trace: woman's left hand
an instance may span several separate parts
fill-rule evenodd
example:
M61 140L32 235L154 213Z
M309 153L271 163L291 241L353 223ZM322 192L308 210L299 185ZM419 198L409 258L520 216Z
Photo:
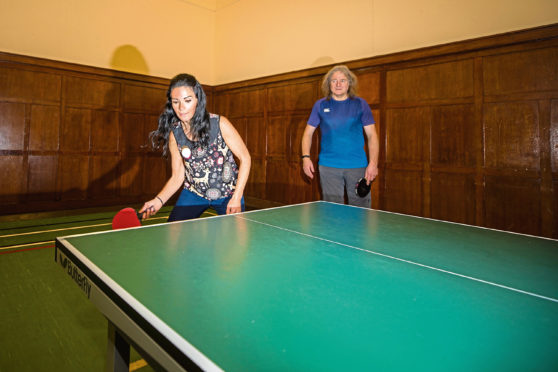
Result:
M238 213L242 212L241 204L240 200L238 200L233 197L228 203L226 213L229 214Z

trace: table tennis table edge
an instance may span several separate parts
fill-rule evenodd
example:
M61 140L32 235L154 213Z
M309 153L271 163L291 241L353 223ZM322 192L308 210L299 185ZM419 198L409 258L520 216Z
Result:
M55 246L55 262L81 287L75 275L81 275L89 280L91 285L89 292L81 288L85 295L109 321L113 323L117 329L123 332L126 339L131 340L133 345L147 353L158 363L169 370L183 371L195 368L206 371L222 371L222 369L150 311L77 250L73 245L64 238L57 238ZM172 345L169 351L156 340ZM74 267L68 266L69 260ZM161 356L166 357L162 361Z

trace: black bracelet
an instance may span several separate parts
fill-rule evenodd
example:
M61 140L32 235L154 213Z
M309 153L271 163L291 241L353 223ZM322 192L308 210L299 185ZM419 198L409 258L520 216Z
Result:
M301 158L302 159L306 158L310 158L310 155L302 155Z
M164 203L161 198L160 198L157 196L156 197L161 203L163 207Z

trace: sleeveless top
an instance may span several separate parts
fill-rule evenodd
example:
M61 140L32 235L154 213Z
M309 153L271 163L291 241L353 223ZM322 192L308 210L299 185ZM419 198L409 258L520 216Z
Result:
M178 148L183 160L185 168L185 175L184 188L208 200L214 200L231 196L234 192L236 185L238 173L238 168L232 152L224 140L221 133L219 123L220 117L214 114L210 114L210 121L209 144L207 148L202 147L199 141L190 141L185 134L180 122L173 124L171 128L177 142Z

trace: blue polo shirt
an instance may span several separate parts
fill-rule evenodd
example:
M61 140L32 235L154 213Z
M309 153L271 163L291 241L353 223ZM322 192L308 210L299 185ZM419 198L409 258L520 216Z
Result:
M363 127L375 124L372 112L366 101L358 96L341 101L337 101L333 99L322 98L315 103L307 123L314 127L320 127L321 133L320 151L318 164L335 168L360 168L368 166L368 162L364 148L364 140Z

